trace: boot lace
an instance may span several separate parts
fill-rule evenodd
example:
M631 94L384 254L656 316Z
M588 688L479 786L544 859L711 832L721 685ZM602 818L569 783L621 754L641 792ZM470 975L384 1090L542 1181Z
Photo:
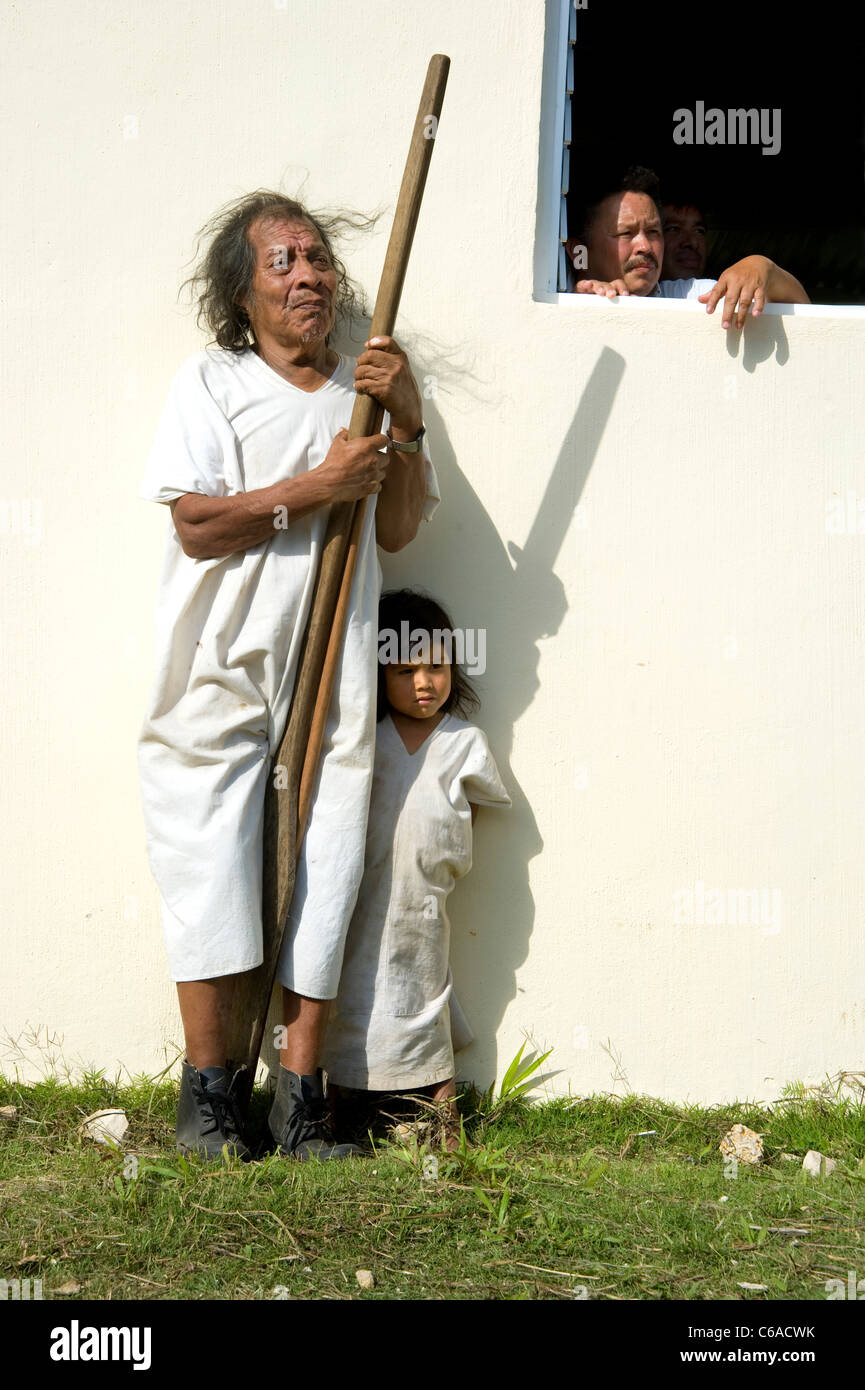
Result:
M321 1097L311 1097L297 1100L284 1126L281 1141L282 1145L292 1151L301 1143L317 1138L332 1143L326 1101Z
M242 1139L242 1123L235 1099L228 1090L204 1088L202 1094L202 1107L206 1123L202 1130L203 1134L209 1134L220 1131L230 1139Z

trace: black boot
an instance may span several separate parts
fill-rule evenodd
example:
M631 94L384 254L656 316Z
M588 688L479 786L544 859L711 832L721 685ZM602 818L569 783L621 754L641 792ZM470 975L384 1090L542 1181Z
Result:
M229 1073L223 1068L211 1067L198 1071L184 1060L177 1112L176 1133L177 1149L182 1152L195 1152L206 1158L220 1158L227 1143L229 1156L247 1159L252 1155L243 1137L243 1128L234 1093L236 1073L229 1078Z
M362 1152L356 1144L336 1144L330 1132L324 1095L321 1068L313 1075L299 1076L280 1065L277 1089L268 1119L269 1127L281 1154L303 1160L349 1158Z

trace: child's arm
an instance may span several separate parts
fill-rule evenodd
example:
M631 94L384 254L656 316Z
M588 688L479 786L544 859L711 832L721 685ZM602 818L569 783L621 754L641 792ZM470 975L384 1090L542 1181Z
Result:
M468 726L469 732L467 743L461 753L463 761L459 776L462 792L471 809L471 820L473 825L479 808L484 805L501 806L511 806L511 800L500 778L484 733L475 726Z

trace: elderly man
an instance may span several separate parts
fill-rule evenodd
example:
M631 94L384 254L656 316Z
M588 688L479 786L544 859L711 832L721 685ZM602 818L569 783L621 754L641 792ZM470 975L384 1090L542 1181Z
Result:
M331 243L342 219L318 216L281 194L262 192L237 200L209 223L210 244L191 283L199 289L199 314L218 344L192 357L176 375L150 458L141 495L172 507L157 612L157 677L138 749L150 862L159 888L169 963L177 987L186 1043L177 1120L177 1147L216 1157L225 1144L242 1157L248 1154L227 1068L225 1024L234 977L262 960L261 895L263 799L271 760L286 720L330 507L339 501L368 498L341 663L279 971L284 988L284 1044L269 1128L282 1152L304 1158L347 1157L353 1147L333 1144L327 1126L318 1051L329 999L337 994L345 935L360 882L374 745L379 575L376 545L393 552L409 543L438 502L437 481L424 447L421 399L407 359L393 338L372 338L357 360L338 355L328 344L338 312L352 310L355 292ZM346 432L356 391L373 396L386 409L383 434L350 441Z
M747 256L725 270L717 281L696 278L659 280L660 269L664 259L664 237L658 180L652 171L637 166L628 171L618 185L593 198L584 211L579 235L565 243L576 270L588 269L589 277L576 280L575 291L605 296L632 295L700 300L710 314L723 297L722 325L726 330L733 324L742 329L749 312L758 317L767 302L802 303L811 302L797 279L762 255Z

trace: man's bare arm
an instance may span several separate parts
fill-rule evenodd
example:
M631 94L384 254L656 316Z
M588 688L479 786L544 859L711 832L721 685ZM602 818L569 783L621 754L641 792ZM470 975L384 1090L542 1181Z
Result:
M388 443L385 434L348 441L347 431L342 430L335 438L327 457L318 468L268 487L226 497L214 497L189 492L171 503L173 520L184 552L194 559L221 558L237 551L248 549L270 538L277 526L283 528L320 507L344 500L354 500L381 491L389 457L379 452Z
M426 476L425 459L422 452L407 454L390 451L391 459L376 505L376 541L386 551L392 553L399 551L413 540L420 525L426 493Z
M807 304L811 302L809 297L798 279L772 261L767 290L767 297L769 302L778 303L800 303Z
M722 327L726 329L735 324L739 329L743 328L749 311L756 317L761 313L766 303L810 303L809 297L798 280L766 257L752 254L724 270L712 290L699 296L699 302L706 303L707 313L712 313L720 299L725 298L722 313Z

